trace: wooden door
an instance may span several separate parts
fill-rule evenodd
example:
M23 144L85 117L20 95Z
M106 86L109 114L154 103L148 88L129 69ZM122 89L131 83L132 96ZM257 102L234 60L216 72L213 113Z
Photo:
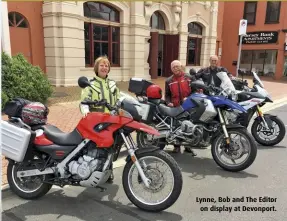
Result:
M175 60L179 59L179 35L165 35L164 38L163 57L163 72L162 76L167 77L171 76L172 74L171 70L170 65L173 60Z
M17 53L22 53L29 63L32 63L31 42L30 34L30 30L28 22L20 13L14 12L10 12L8 16L9 16L9 24L10 34L11 50L11 54L14 55L19 54Z
M156 79L158 76L158 36L159 38L158 32L151 32L150 50L149 62L150 68L150 74L152 79Z

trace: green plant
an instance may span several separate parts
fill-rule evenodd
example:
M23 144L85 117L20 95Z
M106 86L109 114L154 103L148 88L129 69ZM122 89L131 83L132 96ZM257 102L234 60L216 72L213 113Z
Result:
M1 109L5 108L4 107L4 106L9 99L5 92L3 90L1 93Z
M6 53L2 52L2 93L4 92L8 98L10 100L16 97L19 97L33 101L45 103L52 94L53 90L51 85L46 76L38 66L34 66L28 62L22 54L18 54L14 56L9 57ZM2 95L2 104L5 101Z

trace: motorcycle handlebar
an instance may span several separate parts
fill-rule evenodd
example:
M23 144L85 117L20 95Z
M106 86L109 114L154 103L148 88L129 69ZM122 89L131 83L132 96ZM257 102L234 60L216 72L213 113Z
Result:
M99 106L103 106L107 107L109 111L115 110L119 110L117 108L112 106L108 103L106 99L103 99L99 101L92 101L86 100L81 102L81 104L85 105L89 105L90 107L90 105Z

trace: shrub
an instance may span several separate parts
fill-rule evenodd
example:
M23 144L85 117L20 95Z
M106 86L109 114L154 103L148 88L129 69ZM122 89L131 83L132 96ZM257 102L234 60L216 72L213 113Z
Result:
M14 56L10 57L5 53L2 52L2 108L6 102L16 97L19 97L33 101L37 101L39 102L46 103L49 97L52 95L53 91L52 86L43 72L38 66L34 66L28 62L22 54L18 54Z

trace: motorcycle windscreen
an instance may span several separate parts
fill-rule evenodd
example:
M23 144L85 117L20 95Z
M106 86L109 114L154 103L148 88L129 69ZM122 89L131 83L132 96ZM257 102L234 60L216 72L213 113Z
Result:
M220 86L228 95L232 94L236 94L236 90L231 80L228 76L226 72L221 72L217 73L217 75L220 79L221 80L221 84Z
M264 84L263 83L258 76L257 73L253 72L252 71L254 79L256 80L260 87L264 88Z

